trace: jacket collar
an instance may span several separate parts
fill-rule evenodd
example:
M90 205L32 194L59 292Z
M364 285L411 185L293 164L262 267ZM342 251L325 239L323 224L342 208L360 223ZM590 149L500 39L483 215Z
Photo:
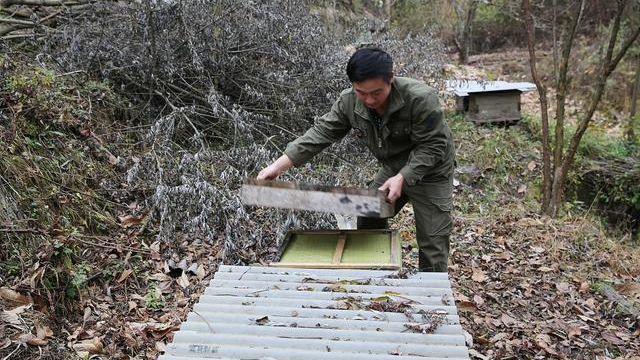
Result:
M394 80L389 96L390 98L387 107L383 116L383 124L385 124L393 113L403 108L405 104L403 98L396 85L396 80ZM367 119L371 121L372 119L369 113L369 108L361 101L356 96L356 100L355 113L363 118Z

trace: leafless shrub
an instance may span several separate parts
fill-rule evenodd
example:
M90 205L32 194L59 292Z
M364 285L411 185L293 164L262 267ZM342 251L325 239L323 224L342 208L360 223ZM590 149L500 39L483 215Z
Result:
M377 40L378 45L387 51L393 56L395 64L395 73L400 76L408 76L423 80L431 86L438 87L441 81L444 47L441 42L437 41L435 33L427 28L425 28L421 31L401 36L399 31L387 31L380 34Z
M342 89L348 86L344 70L349 54L342 45L351 41L353 34L346 34L347 40L325 34L318 19L307 11L306 4L288 0L243 2L218 0L203 0L168 2L147 0L140 3L102 2L94 4L86 16L69 18L47 41L48 52L62 66L70 71L81 70L108 79L136 105L145 106L154 121L127 175L128 184L134 188L151 189L146 200L160 238L171 244L180 233L206 236L212 242L223 241L224 253L229 261L254 261L258 259L242 257L237 250L246 248L261 249L290 226L319 228L332 226L333 219L328 215L280 210L257 212L243 207L238 190L243 178L253 176L282 152L285 143L305 131L316 117L326 111ZM373 160L355 140L349 137L344 141L333 146L314 161L329 170L320 172L308 165L285 174L282 179L288 180L363 186L372 174L365 171L354 171L359 165L372 164ZM414 38L396 41L389 38L385 40L390 52L397 51L404 72L413 72L420 68L435 73L430 64L432 57L424 56L436 47L424 45L419 52L414 51Z

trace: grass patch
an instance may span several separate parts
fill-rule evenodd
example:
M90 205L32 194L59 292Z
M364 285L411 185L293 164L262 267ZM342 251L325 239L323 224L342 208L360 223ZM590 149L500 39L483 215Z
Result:
M628 144L624 138L613 136L607 133L604 127L597 126L592 123L587 129L580 142L576 156L578 160L583 157L622 157L631 155L637 152L637 147ZM542 125L540 115L523 114L522 123L532 138L538 141L542 142ZM564 146L566 150L576 130L576 126L572 124L565 124L564 138L565 140ZM555 143L555 119L549 119L549 140L552 145Z
M4 238L0 242L0 272L10 277L31 278L34 294L41 291L57 304L56 309L63 313L81 296L91 275L100 272L90 256L101 249L92 249L78 241L78 237L113 234L118 228L117 213L123 209L110 198L111 194L101 191L103 179L116 179L122 170L105 159L102 153L109 145L107 136L100 145L96 133L105 133L114 123L110 121L108 106L118 100L106 83L77 81L73 74L61 74L40 65L14 63L7 67L7 76L0 79L0 106L11 115L11 124L0 133L0 190L3 198L11 197L15 206L8 211L2 207L3 215L7 215L0 224ZM0 283L8 278L1 276Z

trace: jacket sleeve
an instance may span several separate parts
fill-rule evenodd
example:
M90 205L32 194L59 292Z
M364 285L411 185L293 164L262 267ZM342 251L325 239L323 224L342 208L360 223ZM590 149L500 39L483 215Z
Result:
M398 173L402 174L407 184L413 186L445 158L450 135L448 128L445 124L443 119L443 115L436 93L429 93L415 99L411 117L412 126L411 139L415 146L409 156L407 163L401 169Z
M333 105L330 111L319 119L312 128L309 129L306 133L287 145L284 152L293 162L295 166L300 166L307 162L314 156L333 143L342 139L352 127L345 113L344 104L341 96Z

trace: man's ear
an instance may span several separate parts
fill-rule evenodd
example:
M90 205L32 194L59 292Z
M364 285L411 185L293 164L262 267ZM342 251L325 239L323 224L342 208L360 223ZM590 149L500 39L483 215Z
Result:
M389 82L390 85L393 84L395 77L393 73L391 73L391 76Z

